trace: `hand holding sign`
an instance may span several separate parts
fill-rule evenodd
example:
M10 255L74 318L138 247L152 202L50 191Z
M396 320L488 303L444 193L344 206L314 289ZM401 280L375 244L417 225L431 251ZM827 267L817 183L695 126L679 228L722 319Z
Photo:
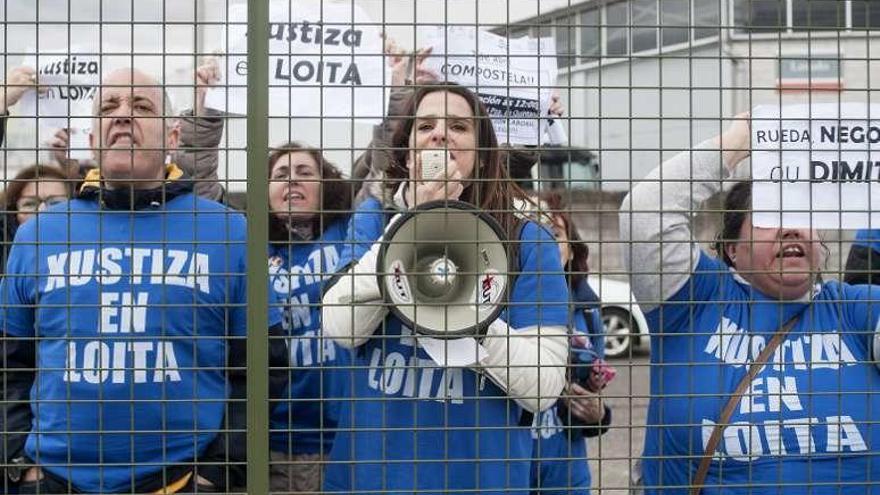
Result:
M750 155L751 146L750 117L750 112L744 112L735 116L733 122L727 130L719 136L718 146L722 151L722 158L725 165L732 174L738 165Z
M52 156L57 163L61 164L65 164L69 158L70 134L70 129L62 128L57 130L50 140L45 144L50 148Z
M433 55L425 60L426 68L440 75L440 79L460 84L475 91L488 110L499 141L511 144L536 145L544 144L541 139L542 133L541 121L547 114L550 102L550 90L556 83L555 43L552 38L535 39L531 38L510 39L472 26L425 26L416 31L416 41L423 46L432 47Z
M437 74L433 71L427 69L424 63L426 58L434 51L431 47L418 49L415 53L408 53L403 50L392 37L383 34L385 55L388 59L388 65L391 69L391 86L397 87L414 84L423 85L439 80Z
M72 46L69 50L61 53L29 51L34 54L25 58L25 65L36 67L36 79L30 83L32 88L39 82L38 92L27 93L22 97L17 110L19 115L38 118L38 124L41 129L53 128L52 132L59 128L79 129L87 135L91 127L92 104L100 83L100 56Z
M861 103L825 104L757 107L753 110L751 130L754 224L763 227L838 229L876 228L880 223L880 119L880 106Z
M295 6L288 0L271 0L269 4L270 15L269 38L269 112L271 117L330 117L353 118L378 124L385 112L387 97L384 88L389 81L384 59L378 56L383 50L380 25L372 21L362 7L311 0L298 0ZM221 59L223 82L207 92L205 106L234 114L247 115L247 8L243 5L233 5L227 12L228 21L220 44L229 50Z
M38 89L37 86L37 76L34 68L26 66L20 66L12 69L8 72L4 86L0 87L0 94L3 94L0 98L0 114L5 114L11 106L15 105L27 91Z
M563 117L565 109L565 107L561 100L558 90L554 89L551 94L550 105L549 104L548 115L554 117Z
M221 70L217 58L211 57L196 69L195 77L196 81L196 94L194 104L194 114L198 116L204 113L206 95L208 90L212 86L221 81Z

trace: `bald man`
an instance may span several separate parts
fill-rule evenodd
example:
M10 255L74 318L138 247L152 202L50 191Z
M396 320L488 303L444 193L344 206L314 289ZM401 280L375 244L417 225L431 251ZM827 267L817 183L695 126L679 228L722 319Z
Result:
M90 140L98 168L89 173L76 199L50 209L19 230L9 257L7 275L0 285L0 328L6 365L0 371L3 382L4 451L9 479L21 493L144 493L218 492L244 483L245 426L245 220L241 214L193 194L193 184L177 166L165 158L178 145L179 131L171 122L168 97L156 79L132 68L108 73L95 104L93 130ZM274 367L287 367L287 354L283 339L272 339L271 360ZM282 371L270 377L272 390L283 390L287 374ZM271 335L281 335L280 313L270 311Z

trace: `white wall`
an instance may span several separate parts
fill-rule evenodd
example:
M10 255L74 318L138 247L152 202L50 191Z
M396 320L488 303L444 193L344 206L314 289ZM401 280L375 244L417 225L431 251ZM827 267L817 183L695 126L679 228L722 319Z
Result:
M722 119L762 104L880 101L876 81L880 81L880 64L870 58L880 50L880 39L855 36L806 37L787 34L781 38L735 38L728 44L716 43L686 51L668 52L666 56L637 59L576 72L571 76L571 138L573 144L599 152L604 190L630 189L632 180L639 180L664 159L719 132L724 124ZM837 52L839 47L841 61L842 91L778 91L778 57L788 57L809 52L817 55Z

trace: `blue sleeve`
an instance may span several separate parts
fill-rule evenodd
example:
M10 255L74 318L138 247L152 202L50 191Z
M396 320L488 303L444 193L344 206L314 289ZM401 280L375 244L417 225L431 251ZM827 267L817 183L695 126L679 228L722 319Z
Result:
M229 310L229 324L228 335L241 337L247 335L247 266L246 262L247 256L246 246L247 238L246 222L241 215L230 216L230 260L236 260L233 265L234 269L227 270L230 288L229 298L227 302ZM282 320L281 305L277 304L275 292L272 288L272 276L266 279L268 294L268 327L281 324ZM224 277L217 277L219 281Z
M529 222L523 227L520 237L519 269L510 296L510 306L506 317L509 324L514 328L523 328L540 325L545 326L570 326L570 305L569 290L565 279L558 248L556 242L547 230L533 222Z
M604 324L602 320L600 307L596 307L591 309L588 315L592 320L591 324L594 331L590 332L589 337L594 349L599 357L604 359L605 355L605 333Z
M829 284L839 284L840 290L840 297L848 316L848 324L849 328L840 330L845 334L850 333L863 338L858 338L859 344L864 345L868 356L870 356L875 333L880 330L880 286L874 285L852 285L830 281Z
M357 209L350 220L346 237L342 250L338 267L342 269L361 258L382 235L385 227L385 212L378 200L372 198L363 202Z
M876 229L862 229L857 231L853 243L853 245L863 246L871 249L876 252L880 252L880 230Z
M35 229L23 226L17 234L7 260L6 274L0 283L0 316L0 333L18 337L31 337L35 335L34 325L35 321L38 267L35 245Z
M244 264L242 264L241 275L235 274L230 276L237 278L232 297L228 302L231 314L229 334L232 336L247 336L247 284L245 279L246 273L246 269ZM270 276L267 281L268 301L268 327L281 324L282 320L282 312L283 302L279 301L279 297L272 287L272 277Z
M578 313L582 315L585 320L584 324L586 328L585 333L587 333L593 348L600 358L604 358L604 353L605 331L601 315L601 302L598 296L589 284L586 279L582 279L577 288L574 295L577 305Z
M725 263L701 251L697 267L682 288L660 305L645 314L650 330L659 334L668 333L689 333L693 331L692 327L693 305L700 302L732 300L733 294L721 294L724 288L730 289L738 285L729 268Z

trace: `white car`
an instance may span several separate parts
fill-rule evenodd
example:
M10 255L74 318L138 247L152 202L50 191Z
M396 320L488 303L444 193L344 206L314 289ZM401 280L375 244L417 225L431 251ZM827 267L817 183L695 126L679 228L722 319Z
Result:
M588 282L601 300L601 310L605 331L605 355L610 358L627 356L632 352L649 352L650 344L647 321L632 293L628 282L612 279L606 276L592 275L588 277Z

